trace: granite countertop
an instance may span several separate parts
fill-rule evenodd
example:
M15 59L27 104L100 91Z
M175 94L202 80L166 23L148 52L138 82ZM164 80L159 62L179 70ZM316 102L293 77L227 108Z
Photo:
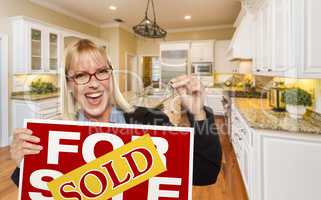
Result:
M295 119L291 118L287 112L276 112L272 111L267 99L239 98L232 98L233 103L240 113L248 123L249 126L255 129L262 129L284 131L298 134L305 134L303 133L314 134L321 134L321 119L320 115L314 112L308 110L302 119Z
M44 99L54 98L59 96L59 92L43 94L35 94L28 92L16 92L11 94L11 99L16 100L20 100L33 101L46 100Z

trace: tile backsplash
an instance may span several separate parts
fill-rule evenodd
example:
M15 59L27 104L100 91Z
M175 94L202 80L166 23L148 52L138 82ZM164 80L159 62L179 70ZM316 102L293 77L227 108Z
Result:
M57 75L44 75L40 74L38 75L15 75L13 79L13 91L11 92L17 92L30 91L30 87L29 87L32 81L36 81L37 79L41 78L42 81L49 82L53 83L53 84L59 88L59 80Z

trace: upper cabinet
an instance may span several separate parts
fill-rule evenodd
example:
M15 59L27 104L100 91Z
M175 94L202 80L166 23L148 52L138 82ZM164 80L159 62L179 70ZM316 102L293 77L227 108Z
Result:
M236 30L234 34L230 45L228 49L229 59L232 60L251 60L253 56L252 50L253 46L252 44L253 36L253 30L252 32L253 26L253 19L251 14L247 13L243 10L242 10L234 26Z
M193 41L191 44L191 62L196 62L194 63L201 62L214 62L214 41L212 40L209 40L205 41Z
M231 41L229 40L218 40L216 41L215 42L215 54L214 58L215 62L215 72L218 73L236 73L238 68L237 68L233 62L229 61L227 53L228 49L229 46Z
M57 73L58 68L61 61L61 33L57 30L42 24L23 18L24 17L14 18L12 23L13 27L13 70L14 74L35 73Z
M318 21L321 16L321 1L311 0L264 0L254 11L253 33L254 39L253 72L256 74L261 74L275 76L275 75L287 77L300 78L321 78L321 57L318 55L321 50L321 27Z
M321 1L313 0L304 0L306 1L300 0L302 1L297 1L293 2L294 4L294 10L298 10L297 17L301 18L300 29L296 26L298 32L301 34L299 42L305 46L301 49L305 52L296 52L303 57L303 68L302 70L306 76L315 76L316 73L320 79L321 75L321 58L320 54L321 50L321 28L320 24L321 12L320 13L321 7ZM304 18L304 20L301 19Z

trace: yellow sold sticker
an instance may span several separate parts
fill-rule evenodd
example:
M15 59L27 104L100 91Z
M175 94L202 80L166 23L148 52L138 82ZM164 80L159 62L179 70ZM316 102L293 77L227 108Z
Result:
M149 135L147 134L133 141L82 166L48 183L49 190L50 190L54 199L104 199L108 199L133 187L165 171L166 167L162 161Z

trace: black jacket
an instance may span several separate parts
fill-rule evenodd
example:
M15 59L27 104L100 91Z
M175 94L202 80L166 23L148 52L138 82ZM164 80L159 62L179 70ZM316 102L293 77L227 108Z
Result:
M222 159L221 147L214 120L214 116L211 109L207 107L204 108L206 115L206 119L202 121L194 121L193 116L188 113L188 117L191 124L194 129L194 150L193 173L193 185L205 185L214 184L220 171L221 165L221 157ZM152 109L141 107L137 107L133 113L125 113L124 116L127 124L133 124L156 125L162 125L171 126L169 119L164 113L159 110ZM14 183L17 185L19 184L19 173L20 169L16 168L11 177Z

